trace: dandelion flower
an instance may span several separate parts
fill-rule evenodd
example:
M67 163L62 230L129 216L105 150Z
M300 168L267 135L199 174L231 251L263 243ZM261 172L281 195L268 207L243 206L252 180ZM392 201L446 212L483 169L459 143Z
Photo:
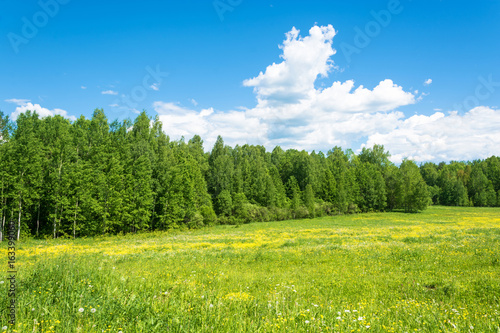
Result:
M79 312L83 313L84 312L84 308L81 308L80 307Z
M3 326L2 329L3 330L7 330L8 327L7 326ZM2 282L3 284L3 281Z
M91 310L92 313L95 313L96 311L95 307L94 309L93 307Z

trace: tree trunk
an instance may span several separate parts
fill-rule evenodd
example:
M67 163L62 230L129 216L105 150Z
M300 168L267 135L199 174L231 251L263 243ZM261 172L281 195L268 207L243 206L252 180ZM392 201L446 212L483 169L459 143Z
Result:
M39 234L39 225L40 209L40 201L38 204L37 222L37 226L36 235L38 238Z
M76 204L75 213L74 218L73 233L73 237L75 240L76 236L76 221L77 217L78 203L78 199L77 197Z
M61 207L60 212L59 221L58 225L59 223L59 231L61 228L61 223L63 210L63 206L61 202Z
M3 214L3 210L2 212L2 224L0 232L0 241L3 241L3 232L5 224L5 215Z
M55 240L56 236L56 228L57 224L56 226L57 220L57 205L54 213L53 231L53 237Z
M19 203L19 207L18 224L18 228L17 239L19 242L20 237L21 223L21 215L22 203L22 199L21 194L20 192Z

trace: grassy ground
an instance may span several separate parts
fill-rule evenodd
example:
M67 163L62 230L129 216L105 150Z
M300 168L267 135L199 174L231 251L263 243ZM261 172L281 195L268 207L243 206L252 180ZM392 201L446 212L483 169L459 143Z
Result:
M0 324L10 332L318 332L500 332L500 209L432 207L420 214L385 213L330 217L307 220L249 224L241 226L223 226L181 233L158 233L96 239L32 241L17 244L17 323L15 328L7 324L7 297L0 297ZM0 252L7 265L6 243Z

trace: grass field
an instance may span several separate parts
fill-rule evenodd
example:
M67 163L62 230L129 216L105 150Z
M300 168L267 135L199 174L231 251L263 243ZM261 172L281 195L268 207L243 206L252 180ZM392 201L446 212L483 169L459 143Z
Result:
M6 279L2 287L0 326L10 332L346 332L500 332L500 209L432 207L420 214L384 213L329 217L315 219L217 227L186 232L145 234L93 239L30 241L17 244L17 322L15 327L8 325ZM7 249L4 241L1 255L7 267Z

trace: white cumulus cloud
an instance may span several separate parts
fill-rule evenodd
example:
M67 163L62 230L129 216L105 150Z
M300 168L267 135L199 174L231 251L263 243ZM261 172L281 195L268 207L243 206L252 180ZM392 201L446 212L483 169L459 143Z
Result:
M243 86L252 87L256 96L256 107L227 111L219 111L211 108L198 111L173 103L158 101L153 105L164 125L165 132L174 139L189 138L198 133L205 141L205 149L210 150L217 136L221 135L227 144L261 144L270 149L278 145L285 149L291 148L326 151L337 145L347 148L384 144L393 155L393 161L400 162L405 156L419 161L432 160L469 159L499 154L500 141L498 129L500 125L500 111L485 107L476 108L461 116L455 112L447 116L439 111L430 116L416 115L408 118L399 109L405 106L417 103L425 94L418 96L418 92L406 90L388 78L383 78L373 86L356 85L354 80L333 82L329 87L315 88L317 78L326 77L336 68L332 59L336 52L332 45L336 32L332 26L313 26L307 36L302 37L299 30L293 28L288 32L282 45L281 62L271 64L256 76L243 81ZM429 78L424 84L428 85L433 82Z
M482 106L473 109L462 115L452 111L448 116L441 112L437 112L429 116L421 115L416 115L406 119L398 121L397 125L393 130L383 133L375 133L369 136L366 146L370 147L374 144L382 144L391 152L393 161L397 163L401 162L403 158L409 158L419 162L430 161L469 160L479 158L486 158L500 152L500 110Z
M153 105L166 125L165 129L174 139L181 135L188 137L198 134L205 138L207 145L220 135L231 145L246 143L262 144L270 149L277 145L287 148L320 149L329 149L335 145L349 146L351 142L368 135L378 128L392 130L396 121L403 117L402 112L392 111L401 106L416 103L415 96L389 79L384 79L371 89L362 85L356 86L353 80L342 82L335 82L329 87L322 89L315 88L315 81L320 77L326 77L335 68L331 58L336 52L331 45L336 32L332 26L312 26L308 36L302 37L299 30L292 28L281 46L283 62L273 63L257 76L244 81L244 86L253 87L257 98L257 105L253 108L227 112L217 112L204 116L192 110L186 110L176 104L161 102L157 102Z
M29 111L36 112L41 118L54 116L55 115L60 115L71 120L71 121L75 121L77 117L68 114L66 110L56 108L51 110L43 107L39 104L33 104L30 102L28 102L16 107L15 111L11 115L11 119L15 121L20 114L25 112L29 110Z
M429 78L430 79L428 79L424 81L424 85L428 86L429 85L433 82L433 80Z

